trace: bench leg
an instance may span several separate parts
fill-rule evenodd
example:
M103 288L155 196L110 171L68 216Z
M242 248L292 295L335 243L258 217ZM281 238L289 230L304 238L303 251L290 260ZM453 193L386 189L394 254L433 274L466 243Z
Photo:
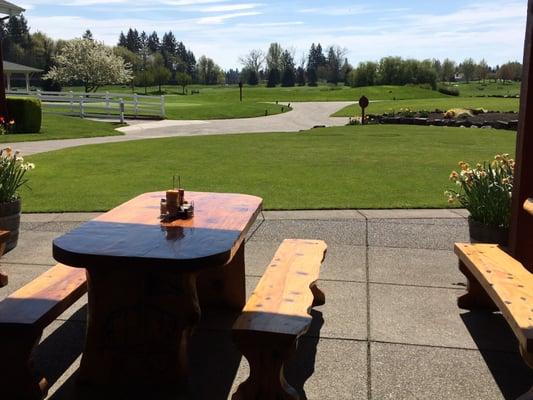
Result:
M310 287L311 290L313 294L314 298L313 302L312 307L323 306L326 302L326 300L324 292L320 289L318 288L316 283L313 283Z
M459 297L457 301L459 308L469 310L478 309L482 309L494 311L498 309L490 297L465 264L461 261L459 261L459 270L467 277L467 293Z
M297 338L289 335L271 335L250 331L234 332L234 339L239 349L249 362L250 370L250 375L248 379L240 385L238 389L232 396L232 400L298 400L299 397L295 389L290 386L285 379L283 370L285 362L295 353L297 346Z
M33 360L33 353L40 340L41 333L24 332L16 331L0 332L0 393L2 398L24 400L41 400L46 396L48 388L48 383L42 375L38 374L34 367Z

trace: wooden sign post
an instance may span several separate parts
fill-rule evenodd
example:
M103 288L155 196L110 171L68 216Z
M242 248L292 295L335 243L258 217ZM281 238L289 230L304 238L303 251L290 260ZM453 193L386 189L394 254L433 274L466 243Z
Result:
M361 122L363 126L365 123L365 110L369 105L369 100L366 96L362 96L359 101L359 106L361 107L362 111L362 118Z
M243 82L241 81L239 82L240 94L240 102L244 101L243 100Z

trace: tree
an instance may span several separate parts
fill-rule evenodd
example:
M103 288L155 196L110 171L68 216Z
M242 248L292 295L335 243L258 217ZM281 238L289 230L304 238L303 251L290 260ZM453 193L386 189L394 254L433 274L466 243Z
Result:
M93 34L92 34L91 30L87 29L82 36L83 39L92 40L94 40Z
M465 79L466 83L469 83L474 77L476 70L476 65L475 61L471 58L467 58L460 64L459 69L463 74Z
M223 73L220 67L210 58L208 58L204 55L199 58L197 66L198 81L203 84L208 85L213 85L223 80Z
M171 77L171 72L165 65L164 57L160 54L156 53L153 57L153 59L150 65L148 70L152 77L156 85L158 85L159 93L162 94L162 85L168 82Z
M330 46L328 49L328 56L326 60L327 74L327 82L337 85L341 78L341 73L342 63L343 59L347 52L347 50L343 49L338 46Z
M43 79L53 80L62 84L66 84L78 81L82 83L86 92L95 91L101 86L111 84L125 84L131 82L133 75L130 65L126 63L121 57L115 55L110 48L99 42L85 39L75 39L65 43L61 49L60 53L54 57L54 65L47 74L43 76Z
M443 62L442 64L442 68L441 79L443 82L450 82L454 80L454 78L456 70L456 63L450 59L446 58Z
M239 62L244 66L244 68L250 71L254 71L258 75L261 68L264 62L265 57L262 51L257 49L252 50L246 55L239 58Z
M296 82L298 86L305 86L306 82L305 69L301 66L297 68L296 75Z
M522 64L518 62L508 62L499 67L496 74L497 78L506 81L520 81L522 77Z
M138 32L136 29L132 29L130 28L126 36L126 45L125 47L129 50L134 53L138 53L142 45L141 44L140 37Z
M148 38L147 46L151 53L155 53L160 51L161 45L157 32L153 31L151 35Z
M372 86L376 84L378 79L378 64L373 62L365 62L360 64L356 69L350 73L350 85L354 87L359 87Z
M266 57L267 70L269 71L273 69L277 69L278 71L280 70L280 66L281 58L283 51L283 49L279 43L271 43L268 51Z
M280 62L282 70L281 85L284 87L291 87L295 86L296 79L294 58L291 53L286 49L282 54Z
M176 75L176 79L177 85L182 87L182 93L184 96L185 92L185 88L192 83L192 79L191 76L183 72L178 72Z
M165 67L170 70L174 70L174 68L176 61L176 50L177 42L173 33L170 31L164 34L161 45L161 53L164 59Z
M268 70L267 87L271 88L275 87L279 84L281 79L280 74L280 72L278 68L272 68Z
M118 46L122 47L127 48L127 41L126 37L122 31L121 32L119 36Z
M134 93L136 85L144 86L146 92L146 87L152 85L152 81L147 84L146 85L146 81L151 81L146 77L140 78L140 74L145 75L147 69L146 60L143 60L140 55L132 52L126 48L121 46L118 46L113 49L113 53L117 56L121 57L131 68L134 78L131 82L131 88Z
M477 71L476 73L479 79L483 81L484 84L490 71L490 68L487 63L485 59L482 59L477 66Z
M316 69L312 68L309 68L307 72L307 82L308 86L312 87L316 87L318 83L318 78Z

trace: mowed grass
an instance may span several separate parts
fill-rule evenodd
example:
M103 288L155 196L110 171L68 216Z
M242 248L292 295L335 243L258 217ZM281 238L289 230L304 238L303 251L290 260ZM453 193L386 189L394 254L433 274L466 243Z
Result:
M515 96L520 94L521 88L521 82L507 82L475 81L477 82L463 83L465 82L455 83L450 83L448 86L456 88L460 91L460 97L496 96Z
M44 113L42 123L41 132L37 134L9 134L0 136L0 143L10 143L19 142L64 139L84 138L93 137L110 136L123 135L115 129L123 125L116 123L100 122L74 117L48 114Z
M99 211L107 210L141 193L169 189L173 174L179 174L186 190L244 193L262 196L266 209L418 208L448 207L443 191L451 186L447 176L460 160L474 162L490 159L497 153L514 153L515 135L508 131L431 127L383 125L329 128L293 133L249 134L172 138L86 146L30 156L37 168L29 174L31 190L23 189L24 212Z
M454 108L467 108L469 109L482 108L488 111L515 112L519 112L519 99L509 98L488 98L448 97L446 98L423 99L388 101L379 101L370 104L366 112L367 114L380 114L398 112L402 110L408 109L412 111L433 111L437 110L445 111ZM332 116L340 117L361 116L361 109L358 104L356 104L343 108Z

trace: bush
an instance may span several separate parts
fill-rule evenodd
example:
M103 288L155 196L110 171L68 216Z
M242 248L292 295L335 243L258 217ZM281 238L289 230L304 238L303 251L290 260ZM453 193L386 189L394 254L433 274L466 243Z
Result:
M42 116L41 103L39 99L19 97L20 98L7 98L7 105L9 114L9 118L15 121L14 130L13 128L14 133L39 133L41 128Z
M439 92L446 95L453 96L458 96L460 95L460 91L456 88L452 87L440 86L438 89Z

